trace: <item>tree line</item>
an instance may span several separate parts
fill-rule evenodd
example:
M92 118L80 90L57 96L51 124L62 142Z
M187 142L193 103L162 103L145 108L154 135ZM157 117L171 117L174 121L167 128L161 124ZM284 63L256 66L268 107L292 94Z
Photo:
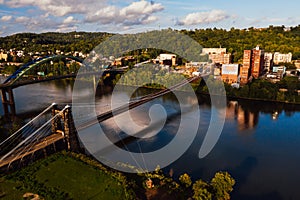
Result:
M258 45L267 52L277 52L286 53L291 52L293 55L293 59L300 59L300 25L288 29L283 26L270 26L266 28L257 29L253 27L246 29L239 29L231 28L230 30L213 28L189 30L178 30L178 32L188 35L195 40L201 45L206 48L210 47L215 48L222 47L227 48L227 51L233 55L233 62L242 62L243 52L246 49L251 49ZM75 32L63 33L49 32L40 34L32 33L20 33L4 37L0 37L0 49L8 50L11 49L23 50L26 52L50 52L55 53L56 50L60 50L64 52L69 52L80 51L87 54L103 41L116 34L101 32ZM162 52L154 49L149 49L148 53L154 57ZM174 44L174 49L178 47L178 42L166 44L169 46ZM158 37L160 31L155 31L152 37Z

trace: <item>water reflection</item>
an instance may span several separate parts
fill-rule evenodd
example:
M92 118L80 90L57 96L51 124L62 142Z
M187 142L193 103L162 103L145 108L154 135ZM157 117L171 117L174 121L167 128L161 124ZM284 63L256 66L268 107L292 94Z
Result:
M211 116L210 96L198 95L198 100L200 108L200 122L193 121L193 112L187 112L186 117L193 123L199 123L199 128L195 139L190 147L183 156L165 169L166 174L170 172L176 178L183 173L189 173L194 181L199 178L210 180L217 171L229 171L237 181L233 194L233 199L300 199L300 192L298 188L300 160L299 146L300 142L300 132L298 127L300 119L300 105L281 104L273 102L249 101L245 100L229 101L226 110L226 120L222 134L217 144L210 154L202 160L197 157L209 124ZM18 112L29 112L33 110L45 108L54 101L60 103L71 102L72 92L72 81L56 81L21 87L15 91ZM148 108L152 105L158 103L163 105L167 111L168 117L166 124L160 133L150 138L139 141L142 151L146 152L152 149L159 149L171 141L178 127L179 117L182 113L178 112L178 102L174 95L166 95L130 111L133 119L143 125L149 124ZM99 114L109 109L112 89L111 87L99 86L96 95L96 109ZM102 122L105 132L116 134L115 137L122 133L114 123L112 119ZM133 94L129 94L125 89L121 92L134 98L148 94L155 90L142 88L138 90ZM125 142L128 148L135 152L139 152L136 139ZM188 106L197 102L185 94L185 104ZM187 125L184 130L187 135L191 132ZM2 115L2 105L0 111ZM219 109L217 105L214 109Z
M241 131L249 129L253 129L258 124L259 116L259 112L257 111L251 112L250 109L243 109L242 105L239 104L238 101L231 101L227 103L226 118L227 119L235 120L236 121L238 126L238 130Z

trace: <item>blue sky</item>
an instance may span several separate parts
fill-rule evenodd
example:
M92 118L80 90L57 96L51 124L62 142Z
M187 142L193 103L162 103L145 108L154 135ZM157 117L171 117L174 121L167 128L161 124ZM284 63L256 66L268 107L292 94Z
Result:
M259 27L267 27L271 25L279 26L283 25L287 26L295 26L300 24L300 16L299 11L300 5L300 1L296 0L289 0L283 1L275 0L269 1L253 0L249 1L237 0L163 0L150 1L142 0L114 0L110 1L104 0L6 0L0 0L0 36L4 36L22 32L39 32L56 31L60 32L79 31L104 31L118 33L135 32L163 28L185 29L220 28L230 29L232 27L238 28Z

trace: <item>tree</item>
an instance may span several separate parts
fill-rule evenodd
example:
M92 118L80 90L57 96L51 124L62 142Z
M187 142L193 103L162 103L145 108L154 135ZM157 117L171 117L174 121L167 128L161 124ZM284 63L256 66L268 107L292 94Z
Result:
M192 184L192 182L190 176L186 173L185 173L179 177L179 181L186 187L190 187Z
M193 185L193 191L194 193L193 198L196 200L211 200L212 198L212 194L210 192L211 188L210 190L210 185L207 183L201 180L196 181Z
M218 172L214 175L216 176L211 180L211 185L213 189L214 192L213 192L215 199L220 200L226 200L230 199L230 194L228 193L232 192L235 181L230 175L228 172Z

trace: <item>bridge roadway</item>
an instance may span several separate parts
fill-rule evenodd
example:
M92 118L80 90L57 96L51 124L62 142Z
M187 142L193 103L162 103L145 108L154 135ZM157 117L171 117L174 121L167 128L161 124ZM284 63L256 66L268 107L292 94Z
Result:
M0 90L5 88L9 88L13 89L18 87L32 84L44 82L56 80L69 78L73 78L77 77L77 73L73 73L73 74L64 75L60 76L56 76L44 78L39 79L37 78L33 80L30 80L20 81L13 84L10 84L10 82L2 84L0 84ZM104 75L108 73L124 73L124 70L122 69L116 69L112 70L106 70L102 72L90 72L79 74L78 77L83 76L96 75L94 76Z
M64 135L60 131L56 133L51 135L44 138L40 142L33 145L29 150L24 153L22 153L23 149L21 149L10 156L6 158L0 162L0 168L7 166L11 163L15 161L22 160L22 158L23 158L34 153L35 152L44 148L51 144L52 144L64 138Z
M189 78L171 87L160 91L156 93L144 96L144 97L137 101L131 102L128 104L126 104L117 108L113 110L108 111L97 116L97 119L94 119L89 121L82 124L77 127L76 126L77 130L81 130L96 124L100 122L104 121L112 117L122 113L128 110L136 107L166 94L185 85L186 84L197 80L201 78L201 76L199 76L195 77Z

